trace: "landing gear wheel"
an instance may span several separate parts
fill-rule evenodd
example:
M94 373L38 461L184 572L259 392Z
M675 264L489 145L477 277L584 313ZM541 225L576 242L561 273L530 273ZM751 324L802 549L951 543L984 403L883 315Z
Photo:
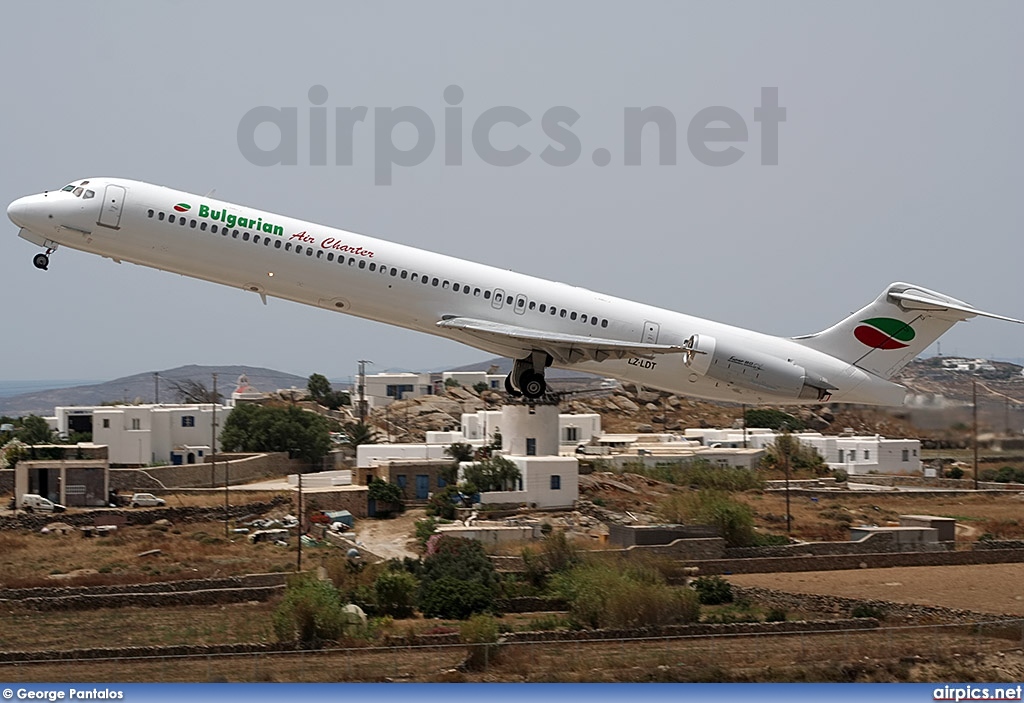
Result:
M536 399L544 395L546 391L546 382L543 375L534 371L527 371L521 376L520 385L523 393L527 398Z
M35 267L44 271L48 269L49 258L47 254L39 253L41 254L36 254L33 258L33 263Z
M512 386L511 379L511 375L508 376L506 376L504 383L506 392L509 396L514 397L518 397L523 394L517 390Z

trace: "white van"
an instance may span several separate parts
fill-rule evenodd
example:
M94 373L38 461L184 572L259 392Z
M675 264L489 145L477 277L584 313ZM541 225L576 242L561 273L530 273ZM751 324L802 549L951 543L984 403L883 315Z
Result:
M65 506L51 501L48 499L37 494L24 494L21 499L20 505L26 512L33 512L33 511L58 513L66 510Z

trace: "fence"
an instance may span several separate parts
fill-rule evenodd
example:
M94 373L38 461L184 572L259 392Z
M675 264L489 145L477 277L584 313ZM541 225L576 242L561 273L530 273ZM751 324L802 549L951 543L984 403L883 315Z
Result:
M628 681L819 680L847 680L852 672L878 669L890 677L922 660L967 662L967 657L1017 649L1024 645L1023 619L956 624L881 627L856 630L799 630L782 634L739 634L621 638L607 640L517 641L493 645L440 644L378 647L354 647L282 652L270 651L162 656L125 656L66 660L42 659L0 663L0 681L128 682L267 681L293 682L465 681L469 680L597 682Z

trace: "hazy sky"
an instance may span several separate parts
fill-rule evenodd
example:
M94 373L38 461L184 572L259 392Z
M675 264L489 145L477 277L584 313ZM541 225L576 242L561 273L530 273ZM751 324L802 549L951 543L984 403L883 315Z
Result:
M144 180L357 231L772 333L790 335L820 331L870 300L893 280L912 281L999 313L1024 317L1022 209L1024 4L1013 2L736 2L518 3L8 2L3 5L0 201L92 176L120 176ZM355 373L357 358L374 360L376 368L428 368L472 362L488 355L455 343L275 299L266 308L250 293L61 249L45 273L31 266L36 247L19 238L7 218L0 244L0 293L4 305L0 378L105 378L186 364L246 364L340 378ZM245 113L259 106L297 109L297 165L255 165L239 146L239 126ZM943 337L943 354L1024 358L1024 326L976 319ZM660 105L676 124L675 162L660 166L656 127L645 130L640 165L624 165L626 110ZM379 134L374 127L404 105L420 109L435 127L436 142L415 167L394 166L390 185L379 185L386 145L412 150L420 133L408 123ZM688 144L691 121L716 105L737 117L730 136L747 138L708 146L742 151L733 165L709 166ZM496 150L522 146L529 154L519 166L494 166L473 147L473 124L500 105L517 108L530 122L494 126L490 139ZM580 157L568 166L549 165L540 154L564 147L544 125L545 112L579 114L568 130L580 145ZM755 116L764 88L775 87L787 117L778 127L778 165L768 165L771 139ZM335 112L367 106L366 120L355 125L351 165L336 164ZM446 87L460 88L462 165L445 165L458 125L445 123ZM329 141L310 158L310 98L326 107ZM261 150L276 145L275 129L264 124L252 134Z

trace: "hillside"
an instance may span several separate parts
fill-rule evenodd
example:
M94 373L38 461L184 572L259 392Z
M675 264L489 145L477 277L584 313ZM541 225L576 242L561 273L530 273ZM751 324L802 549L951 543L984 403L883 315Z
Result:
M31 414L50 415L56 406L95 405L115 401L129 401L154 402L155 387L153 372L144 372L101 383L29 393L0 399L0 414L15 417ZM237 365L223 366L188 365L159 371L160 400L164 402L179 402L171 388L171 383L192 379L212 387L212 373L218 373L218 392L230 396L240 375L246 374L252 386L264 391L295 387L306 388L307 378L264 368Z

